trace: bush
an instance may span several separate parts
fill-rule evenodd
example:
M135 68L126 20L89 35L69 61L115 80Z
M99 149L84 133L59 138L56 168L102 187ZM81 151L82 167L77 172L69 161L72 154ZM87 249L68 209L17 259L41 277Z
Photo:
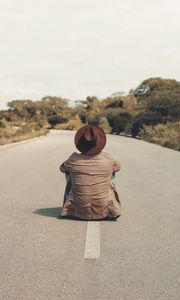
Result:
M143 125L155 125L159 123L163 122L162 117L159 113L153 112L144 112L135 116L132 120L130 128L130 132L129 133L134 137L138 135L140 131L143 127Z
M140 137L145 140L149 142L155 143L170 148L180 151L180 122L170 123L170 122L166 124L159 124L155 126L143 126L143 127L140 132Z
M114 99L112 98L111 102L108 103L105 108L108 108L106 109L111 108L122 108L123 106L123 100L118 98L117 100L116 98Z
M68 119L65 117L61 115L55 115L50 117L49 116L48 121L52 128L53 128L58 124L60 124L68 122Z
M169 94L169 98L168 95L164 95L164 97L163 98L161 94L161 97L157 97L152 99L147 103L146 110L159 113L163 117L167 117L172 119L173 120L179 120L180 118L180 96L177 96L171 99Z
M79 117L77 116L73 118L66 123L62 124L60 124L56 125L55 129L68 130L77 130L84 125L81 121Z
M92 112L88 112L86 118L86 122L89 124L97 126L99 125L102 115L103 114L99 114L101 113L90 111Z
M114 123L116 118L118 114L123 112L124 110L122 108L114 109L110 108L112 109L105 110L104 112L104 116L107 118L108 122L112 129L114 128Z
M106 118L107 117L102 117L100 120L99 124L99 128L100 126L104 131L106 133L110 133L111 132L111 128Z
M0 145L3 145L9 143L16 142L24 140L29 139L43 135L47 134L48 130L46 129L41 128L37 128L32 124L26 124L21 127L11 126L7 126L4 128L0 128Z
M124 113L119 113L116 117L114 121L114 128L111 130L117 134L118 134L125 131L129 124L132 118L131 114L127 112L122 112Z
M115 133L118 134L126 130L126 129L130 122L132 118L132 116L129 112L121 110L117 112L115 111L109 111L107 114L107 119L111 127L111 133Z
M0 128L5 128L7 125L7 121L4 119L0 119Z
M86 124L84 123L87 123L87 114L85 112L81 112L79 115L80 119L82 122L82 123Z

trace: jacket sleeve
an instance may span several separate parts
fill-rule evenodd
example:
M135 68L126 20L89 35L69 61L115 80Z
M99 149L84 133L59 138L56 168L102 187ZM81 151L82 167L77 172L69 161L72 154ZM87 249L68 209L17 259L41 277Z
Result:
M60 171L63 173L69 173L70 167L70 166L68 162L68 160L67 160L61 164L60 167Z
M109 153L105 153L103 154L107 157L109 157L107 158L111 160L112 168L112 173L114 173L120 170L121 169L121 165L119 161L114 160L114 159Z
M117 172L121 169L121 165L120 162L119 162L115 160L113 162L113 172Z
M60 165L60 171L63 173L69 173L70 171L71 165L71 161L73 158L73 153L67 160Z

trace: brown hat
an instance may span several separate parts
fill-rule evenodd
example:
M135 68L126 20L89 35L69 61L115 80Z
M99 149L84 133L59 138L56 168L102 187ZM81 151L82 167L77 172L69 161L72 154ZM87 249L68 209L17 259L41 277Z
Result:
M78 150L84 154L85 154L93 155L98 153L105 147L106 141L106 135L104 131L99 127L92 125L86 125L82 127L76 132L75 139L75 144Z

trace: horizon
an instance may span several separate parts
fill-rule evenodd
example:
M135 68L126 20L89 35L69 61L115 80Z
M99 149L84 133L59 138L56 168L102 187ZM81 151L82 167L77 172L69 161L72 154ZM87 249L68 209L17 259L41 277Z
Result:
M62 0L60 4L58 0L38 0L33 2L20 0L1 0L0 5L1 26L0 30L1 46L0 65L0 109L6 108L6 103L13 100L21 100L25 99L38 100L47 95L56 96L72 100L82 100L89 96L96 96L101 99L110 96L116 92L128 93L130 89L135 89L143 80L154 77L160 77L164 79L173 79L180 81L180 42L177 38L180 33L180 24L179 13L180 3L176 0L139 0L135 3L131 0L102 0L98 1L92 0L86 3L82 0Z
M34 98L34 99L29 97L25 98L16 98L7 100L7 102L2 107L0 102L0 110L4 110L8 109L8 102L15 101L23 101L30 100L34 102L39 101L46 97L60 97L60 98L68 100L68 105L72 107L74 106L76 101L83 101L87 99L87 97L97 97L99 101L107 98L110 97L115 97L116 93L118 95L126 96L130 94L129 93L130 91L135 89L145 80L155 78L160 78L163 80L174 80L178 83L180 83L180 81L174 78L170 78L154 77L150 77L152 78L147 78L143 80L133 89L128 89L130 90L126 93L122 91L117 91L109 95L103 96L105 97L100 97L96 95L87 95L83 98L80 98L82 99L76 98L72 99L64 96L57 95L53 95L47 94L48 95L43 95L39 98Z

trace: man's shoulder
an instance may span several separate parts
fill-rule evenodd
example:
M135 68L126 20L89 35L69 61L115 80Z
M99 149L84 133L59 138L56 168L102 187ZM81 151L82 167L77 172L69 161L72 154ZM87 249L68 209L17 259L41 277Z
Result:
M113 160L113 157L107 152L101 152L101 156L108 159Z
M79 157L80 153L74 152L69 156L72 157Z
M75 152L74 152L67 158L69 159L65 160L69 162L76 159L79 157L79 154Z
M68 160L87 160L85 159L89 160L100 159L104 159L113 160L113 158L109 153L105 152L100 152L99 154L95 155L86 155L81 153L73 152L70 156Z

